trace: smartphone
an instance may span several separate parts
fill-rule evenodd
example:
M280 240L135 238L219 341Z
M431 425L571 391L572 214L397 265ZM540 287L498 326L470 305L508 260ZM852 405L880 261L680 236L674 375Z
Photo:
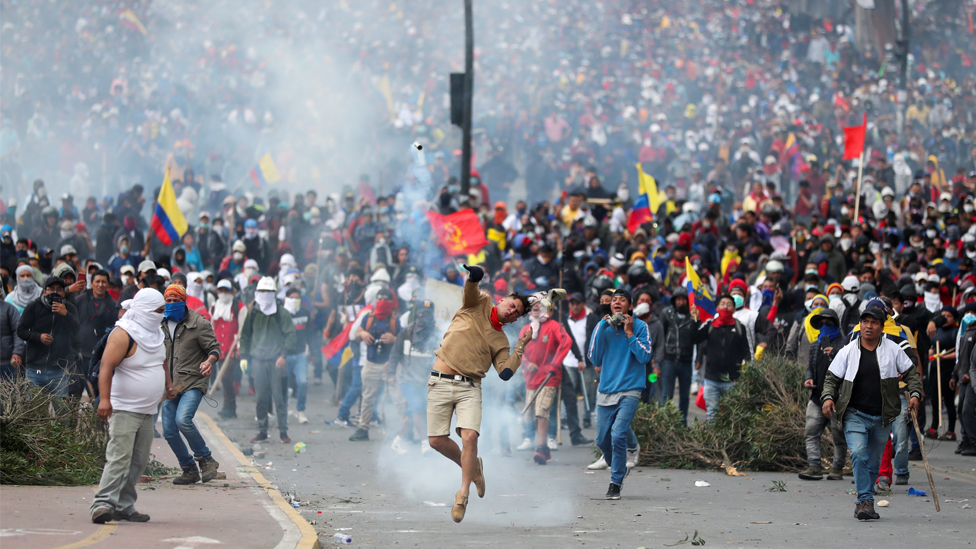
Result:
M81 281L86 281L87 275L87 273L85 272L81 272L80 274L79 272L78 280Z

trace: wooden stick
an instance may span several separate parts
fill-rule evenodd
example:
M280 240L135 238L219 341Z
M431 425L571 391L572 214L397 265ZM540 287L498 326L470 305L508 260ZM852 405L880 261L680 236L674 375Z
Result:
M943 403L941 377L941 356L940 343L936 341L936 355L935 355L937 367L937 393L938 399L936 408L936 412L938 415L938 428L941 429L943 425L943 415L941 409Z
M922 454L924 467L926 471L933 501L937 512L940 512L940 505L931 471L931 468L927 458L927 454L925 448L924 438L918 423L916 412L914 409L910 409L911 416L914 427L919 443L920 449ZM906 397L910 403L910 398L906 392Z
M539 388L533 395L531 399L527 401L525 405L522 410L521 415L524 415L530 408L538 396L541 389L545 387L547 382L553 377L554 374L551 370L544 379Z
M852 225L858 225L859 207L861 199L861 193L862 177L864 161L864 154L863 149L859 157L859 162L855 203L855 208L854 217L852 221Z
M222 379L226 372L229 365L229 360L238 346L240 333L237 333L228 352L219 369L217 377L211 385L207 395L208 397L212 397L217 388L221 383Z
M556 405L557 411L557 443L560 444L562 443L561 434L561 411L559 406L561 402L561 385L557 389Z

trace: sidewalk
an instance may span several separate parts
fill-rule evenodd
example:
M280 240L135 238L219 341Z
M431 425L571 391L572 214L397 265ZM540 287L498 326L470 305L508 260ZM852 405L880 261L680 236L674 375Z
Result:
M147 548L186 549L220 544L227 547L314 549L320 547L313 527L297 513L230 441L209 417L200 412L195 421L226 478L189 486L174 486L170 477L141 485L136 509L151 516L149 523L110 522L100 526L91 522L88 512L96 486L58 487L26 486L1 486L0 493L0 544L5 549L25 549L94 547L100 549L141 547ZM168 467L179 466L165 439L154 439L153 449L154 457Z

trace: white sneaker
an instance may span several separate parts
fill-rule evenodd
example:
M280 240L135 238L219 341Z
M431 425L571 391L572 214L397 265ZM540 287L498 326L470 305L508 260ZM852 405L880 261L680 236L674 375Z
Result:
M627 460L626 464L627 468L632 468L636 466L639 460L640 450L639 444L635 449L627 449Z
M309 420L303 411L298 411L296 415L297 415L299 425L300 424L307 424Z
M403 455L409 452L406 447L404 447L402 438L398 434L394 439L392 443L391 447L396 454Z
M605 460L601 454L601 457L595 462L587 466L587 470L605 470L609 468L609 467Z
M421 455L425 455L431 452L433 450L430 446L429 441L425 439L421 443Z
M556 439L550 436L547 440L547 445L550 451L554 451L558 450L558 444Z
M534 449L535 445L532 439L525 438L521 444L515 449L518 451L525 451Z

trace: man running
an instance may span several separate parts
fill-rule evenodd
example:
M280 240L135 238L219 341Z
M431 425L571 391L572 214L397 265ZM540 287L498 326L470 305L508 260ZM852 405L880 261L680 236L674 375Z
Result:
M501 327L515 321L530 310L529 297L516 292L503 299L495 307L489 294L480 291L478 286L485 273L481 267L464 265L470 275L464 285L462 307L455 314L438 350L428 382L427 426L430 446L462 467L461 489L457 492L451 514L454 521L459 523L464 518L471 482L475 483L479 497L484 497L485 489L483 462L477 455L481 416L481 382L492 364L502 380L509 380L520 366L525 346L532 336L531 329L518 340L513 352ZM457 433L462 441L463 450L449 437L452 415L457 414Z

